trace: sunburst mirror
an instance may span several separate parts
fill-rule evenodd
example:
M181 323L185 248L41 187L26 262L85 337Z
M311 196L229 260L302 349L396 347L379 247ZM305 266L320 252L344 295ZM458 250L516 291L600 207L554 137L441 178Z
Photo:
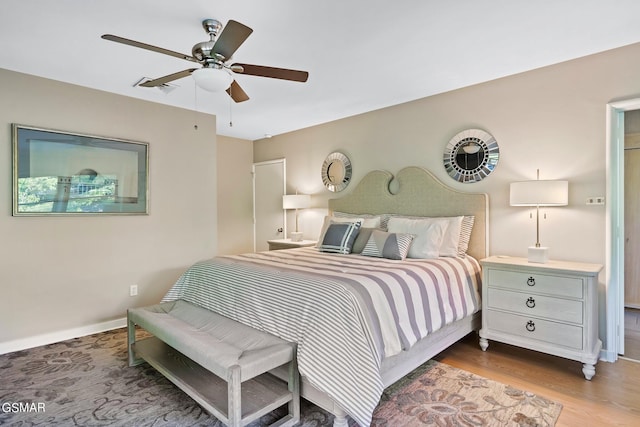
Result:
M495 168L499 159L499 148L496 139L488 133L479 129L468 129L457 134L449 141L444 151L443 162L447 173L454 179L463 183L471 183L478 182L487 177Z
M323 183L328 190L332 192L339 192L345 189L349 185L352 175L352 168L351 163L348 157L342 153L338 152L333 152L327 156L322 165L321 174Z

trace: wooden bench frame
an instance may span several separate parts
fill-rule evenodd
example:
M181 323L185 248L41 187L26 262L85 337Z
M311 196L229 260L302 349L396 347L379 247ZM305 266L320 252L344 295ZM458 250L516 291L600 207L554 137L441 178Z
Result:
M136 341L136 325L146 330L153 329L154 325L138 319L137 323L132 317L136 310L144 310L144 308L128 310L128 364L132 366L147 362L192 398L205 409L229 427L239 427L244 426L286 404L288 405L288 414L271 425L273 427L286 427L296 425L300 419L300 381L296 360L295 343L286 343L293 347L292 357L288 364L288 382L283 381L267 372L284 365L272 366L265 364L263 371L250 378L242 378L241 366L237 365L226 366L226 378L218 376L205 366L199 364L155 336ZM184 331L173 331L187 334L190 325L184 321ZM223 316L211 312L213 319ZM266 333L255 330L256 335ZM234 322L225 317L225 322Z

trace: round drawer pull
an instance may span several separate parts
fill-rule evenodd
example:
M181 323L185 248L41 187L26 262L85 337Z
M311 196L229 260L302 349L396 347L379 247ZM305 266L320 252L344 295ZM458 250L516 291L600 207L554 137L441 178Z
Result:
M531 297L529 297L526 302L526 306L529 308L534 308L536 304L535 301L535 299Z
M535 286L535 278L533 277L529 277L527 280L527 285L530 286Z
M531 332L535 331L535 323L531 320L527 322L526 327L527 331Z

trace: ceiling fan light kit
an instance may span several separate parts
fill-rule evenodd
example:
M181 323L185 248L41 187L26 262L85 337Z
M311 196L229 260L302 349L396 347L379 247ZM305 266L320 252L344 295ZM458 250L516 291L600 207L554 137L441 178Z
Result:
M242 102L250 99L230 73L234 73L301 82L307 82L309 72L248 64L226 64L235 52L254 31L245 25L231 19L223 29L221 22L214 19L206 19L201 23L204 29L209 35L210 40L198 43L192 47L192 56L140 42L109 34L102 35L103 39L164 54L200 64L202 68L192 68L154 79L144 81L138 85L145 87L161 87L172 81L192 75L197 85L203 89L213 92L226 91L235 102Z
M196 84L203 89L212 92L219 92L228 89L234 79L226 70L219 68L206 68L196 69L192 74Z

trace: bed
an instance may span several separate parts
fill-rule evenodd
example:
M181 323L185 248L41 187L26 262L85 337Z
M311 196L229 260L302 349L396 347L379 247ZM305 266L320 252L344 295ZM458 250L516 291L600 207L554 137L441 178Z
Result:
M220 257L200 262L188 269L166 295L162 301L182 299L298 344L298 364L302 378L301 393L303 397L335 415L334 427L346 426L348 415L361 425L367 425L384 389L473 330L479 329L480 285L480 268L477 260L487 256L488 199L486 194L461 192L443 185L427 170L417 167L407 167L394 176L387 171L373 171L366 175L350 194L329 201L329 212L343 224L353 224L351 217L362 226L362 218L396 218L400 217L471 218L473 222L463 256L398 260L359 254L347 254L315 248L304 248Z

